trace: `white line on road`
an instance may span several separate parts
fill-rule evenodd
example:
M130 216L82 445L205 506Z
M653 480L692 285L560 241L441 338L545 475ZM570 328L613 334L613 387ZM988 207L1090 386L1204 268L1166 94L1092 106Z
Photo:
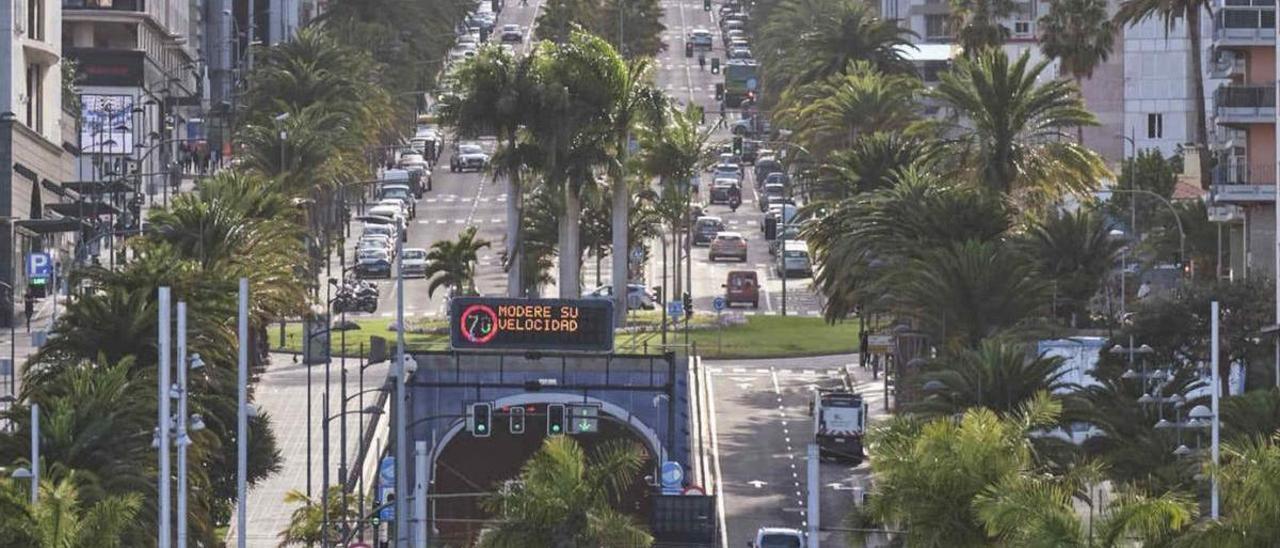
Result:
M716 417L714 385L709 376L706 379L707 383L708 401L712 456L715 472L715 480L714 491L716 498L718 521L718 527L720 532L721 548L728 548L728 536L726 522L726 518L720 457L718 445L718 430Z

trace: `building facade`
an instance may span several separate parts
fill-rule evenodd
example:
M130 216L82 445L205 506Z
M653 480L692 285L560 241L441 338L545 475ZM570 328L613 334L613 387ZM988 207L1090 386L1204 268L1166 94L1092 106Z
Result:
M53 211L65 198L61 184L72 177L76 144L74 114L64 113L63 103L60 6L58 0L6 0L0 8L0 68L8 78L0 84L0 164L6 167L0 171L0 238L0 282L5 286L2 304L4 322L13 318L9 290L20 301L29 290L43 297L48 279L29 280L23 267L27 254L34 251L48 252L57 260L73 248L78 222Z

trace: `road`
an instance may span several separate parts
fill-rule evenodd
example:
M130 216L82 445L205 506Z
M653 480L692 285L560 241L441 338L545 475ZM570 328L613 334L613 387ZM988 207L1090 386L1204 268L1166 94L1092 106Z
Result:
M853 388L869 402L871 421L884 417L883 382L873 381L869 371L856 366L856 356L834 356L817 358L770 360L704 361L709 380L709 398L715 442L713 448L714 467L719 469L727 546L744 546L760 526L807 528L810 518L807 514L806 447L813 439L812 419L807 412L815 388L840 388L846 368L854 380ZM853 487L867 488L867 464L855 467L835 462L820 463L821 514L820 527L839 527L853 504ZM821 532L821 542L836 546L849 545L841 533Z

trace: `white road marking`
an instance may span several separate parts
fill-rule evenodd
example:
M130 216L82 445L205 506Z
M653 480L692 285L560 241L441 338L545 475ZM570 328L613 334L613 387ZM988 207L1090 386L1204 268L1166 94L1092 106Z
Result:
M718 431L715 404L714 384L708 377L706 386L708 399L711 445L712 456L715 474L714 483L714 493L716 497L718 525L721 533L721 546L727 548L727 537L726 514L725 508L720 457L718 443Z

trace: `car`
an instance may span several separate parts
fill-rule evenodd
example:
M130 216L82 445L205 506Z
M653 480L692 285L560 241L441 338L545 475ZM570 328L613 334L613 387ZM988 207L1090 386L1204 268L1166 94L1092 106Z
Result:
M372 236L368 238L361 238L357 243L355 251L355 255L357 262L361 252L368 250L381 250L389 253L393 250L388 245L388 241L384 238Z
M761 142L756 140L744 139L742 145L740 156L741 162L747 164L754 164L758 156L758 153L760 149Z
M746 262L748 257L748 248L746 238L739 233L723 231L716 234L709 247L709 260L714 263L718 258L727 257L737 258L742 262Z
M729 50L727 54L727 59L735 59L750 60L754 58L749 48L741 47L736 47Z
M378 201L375 207L386 206L397 208L401 217L409 218L409 208L405 202L397 198L386 198Z
M747 37L745 29L737 29L729 30L723 33L723 39L726 46L735 40L746 40Z
M629 310L653 310L656 306L656 298L643 284L628 284L627 306ZM613 292L612 285L602 285L594 290L583 295L584 298L591 299L613 299Z
M739 182L735 179L731 178L719 178L715 179L710 189L709 199L709 203L714 204L722 203L727 204L731 201L731 197L733 194L733 189L737 189L741 199L741 190Z
M759 132L760 126L763 125L763 121L758 122L756 116L745 116L730 122L729 127L730 132L736 136L745 136L752 135Z
M460 172L468 170L478 171L483 171L487 166L489 161L489 157L480 145L473 143L462 143L457 146L451 159L450 168L451 172Z
M425 249L417 248L407 248L402 250L400 258L400 275L406 278L413 277L427 277L427 257L428 253Z
M799 227L794 224L790 224L783 227L778 233L776 238L768 243L770 256L776 256L782 242L790 240L795 240L799 238L800 234Z
M806 543L804 533L797 529L777 527L760 527L757 532L753 541L749 542L750 548L806 548Z
M699 27L690 31L689 36L689 41L694 48L709 49L713 48L713 35L711 31L705 28Z
M763 184L758 203L759 209L763 212L768 210L770 197L785 197L785 185L779 183Z
M384 184L379 186L378 193L379 200L395 199L401 201L408 209L410 218L416 217L416 204L415 195L412 191L410 185L400 184Z
M802 240L784 240L775 256L774 269L778 276L788 278L797 273L807 277L812 275L812 267L806 243Z
M359 251L355 268L355 272L357 276L362 278L379 276L384 277L391 277L392 264L391 258L391 254L384 250L370 249Z
M701 216L695 222L693 240L692 244L696 246L709 245L714 236L725 229L725 224L721 218L713 216Z
M752 308L759 308L759 302L760 288L756 271L731 271L727 273L726 283L721 286L725 289L725 304L730 307L738 303L744 303L751 304Z
M721 29L727 32L734 30L743 30L745 33L746 25L744 20L736 17L723 19L721 22Z
M502 42L521 42L523 39L523 33L521 27L516 24L507 24L502 27L500 38Z
M407 241L406 221L399 207L391 205L379 205L368 208L365 212L367 217L380 217L390 220L390 225L394 230L393 234L400 234L403 241Z
M737 181L741 182L743 175L743 171L740 165L736 164L720 163L714 166L712 170L713 175L713 179L727 178L731 178Z
M739 163L737 155L732 152L732 146L730 145L728 149L719 153L717 164L738 165Z
M421 153L415 152L404 154L401 155L397 163L402 169L407 169L411 167L419 167L425 169L429 169L429 163Z
M778 171L767 174L761 186L766 187L772 185L782 185L784 188L789 182L789 176L784 172Z

